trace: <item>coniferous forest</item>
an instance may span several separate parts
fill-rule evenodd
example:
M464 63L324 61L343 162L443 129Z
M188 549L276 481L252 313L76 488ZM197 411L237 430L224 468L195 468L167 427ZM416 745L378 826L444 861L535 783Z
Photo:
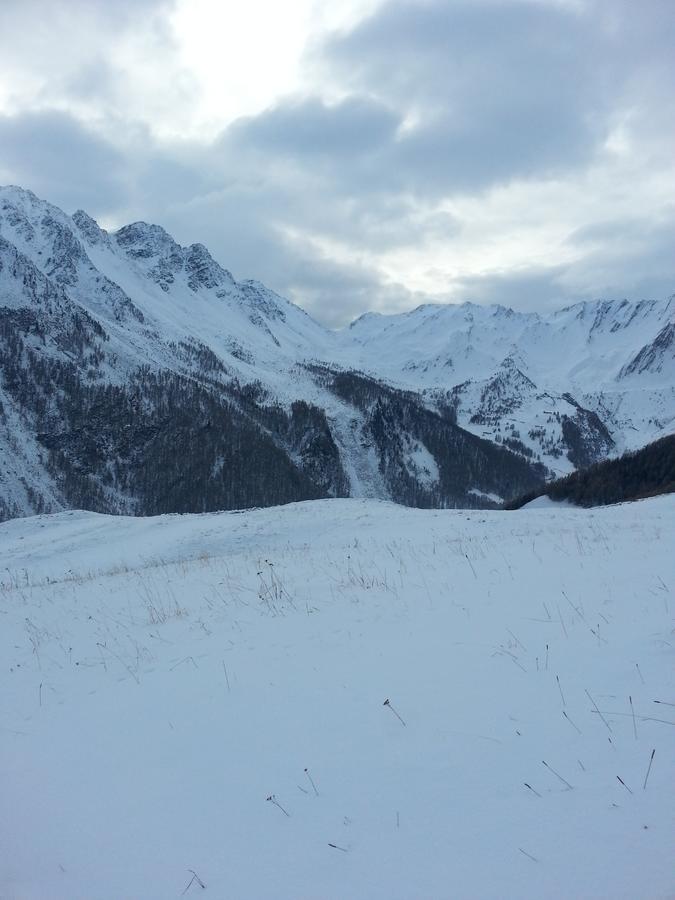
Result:
M539 496L546 495L556 501L567 501L581 507L589 507L642 499L675 491L675 435L669 435L637 451L625 454L619 458L605 461L575 472L566 477L550 483L544 488L531 492L504 506L508 509L517 509Z

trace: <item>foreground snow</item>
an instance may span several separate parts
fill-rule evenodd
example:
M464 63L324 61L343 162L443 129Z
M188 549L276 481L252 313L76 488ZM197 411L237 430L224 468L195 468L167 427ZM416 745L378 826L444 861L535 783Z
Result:
M77 512L13 521L0 527L0 637L4 676L0 737L4 811L0 827L0 897L88 900L189 897L284 898L664 898L673 894L675 703L674 571L675 497L591 511L555 508L509 513L416 511L368 501L326 501L244 513L128 519ZM652 751L656 750L646 789L642 787Z

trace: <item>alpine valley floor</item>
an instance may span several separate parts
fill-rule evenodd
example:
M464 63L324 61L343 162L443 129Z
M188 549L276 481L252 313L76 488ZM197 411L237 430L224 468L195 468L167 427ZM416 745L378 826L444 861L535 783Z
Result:
M439 898L660 898L674 897L675 785L675 495L593 511L541 506L514 512L421 511L365 500L316 501L250 512L132 519L73 512L15 520L0 526L0 640L3 674L0 727L3 815L0 820L0 895L7 900L161 900L183 896L264 900L435 900Z

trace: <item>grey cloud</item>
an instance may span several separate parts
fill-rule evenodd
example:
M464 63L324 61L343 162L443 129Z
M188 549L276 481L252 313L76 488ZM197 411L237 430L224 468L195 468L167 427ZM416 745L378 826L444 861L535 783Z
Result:
M533 267L527 270L498 272L459 278L453 282L452 299L456 302L470 301L480 304L498 304L525 311L536 311L543 312L556 309L582 299L590 299L563 282L566 270L562 267Z
M387 204L403 184L400 174L393 164L392 154L401 117L388 106L363 96L354 95L340 103L329 105L315 97L299 102L291 98L254 117L239 120L226 129L214 149L238 169L255 167L258 171L275 172L277 179L286 184L297 181L300 188L313 194L315 204L317 196L363 204L367 198L376 197Z
M437 2L395 2L387 4L352 33L334 38L320 48L319 68L334 72L355 91L369 92L400 112L414 115L418 122L391 147L391 170L403 171L407 186L423 190L474 189L512 178L570 169L594 157L606 135L628 74L619 46L601 18L579 13L573 7L508 0L460 0Z
M456 192L476 191L517 178L540 178L570 172L600 158L607 136L627 104L634 106L634 74L659 65L647 53L656 25L640 25L637 46L631 44L626 24L631 11L597 2L580 12L576 7L510 0L435 0L421 3L396 1L383 5L370 19L346 35L333 36L314 51L314 66L352 94L340 103L329 106L316 97L299 101L291 99L231 126L219 141L222 151L254 154L258 162L294 167L307 177L330 176L334 192L363 198L403 193L427 200Z
M263 189L258 182L232 184L163 214L162 223L183 243L201 241L207 245L215 257L239 279L254 277L300 305L313 316L330 327L341 327L366 310L402 310L428 300L429 296L417 294L400 285L385 284L376 272L365 264L340 262L326 257L302 234L290 237L280 224L290 204L292 219L294 192L280 186ZM448 227L444 216L434 227Z
M231 271L237 279L256 278L281 293L285 278L284 273L289 263L288 255L270 212L283 202L283 195L257 191L251 186L234 183L192 199L188 202L176 204L167 209L163 204L156 203L149 216L159 222L183 244L198 242L205 244L220 263Z
M134 195L135 205L140 209L158 206L163 207L190 203L193 200L221 187L223 178L207 164L201 148L195 147L172 154L169 146L154 146L151 152L144 155L135 150L135 186Z
M126 193L123 155L68 114L55 112L37 112L11 116L0 116L0 168L9 179L70 210L80 206L100 215L119 205L120 197Z
M675 290L675 255L673 251L675 240L675 205L671 204L649 218L636 218L598 223L575 231L568 238L568 244L587 252L581 260L571 266L566 280L575 279L577 283L597 286L597 291L611 296L650 297L660 298L671 295Z
M275 152L299 158L328 156L336 160L351 158L363 159L363 154L377 151L382 145L391 141L400 123L399 116L385 106L370 99L355 96L334 105L328 105L317 98L286 102L268 110L255 117L249 117L234 123L227 131L222 140L266 153Z
M234 123L214 144L208 167L221 172L223 183L219 198L225 213L236 215L239 208L257 208L259 215L277 228L309 233L338 242L366 247L374 252L406 246L426 235L450 237L458 232L459 224L450 214L431 211L402 189L399 175L391 171L391 145L399 120L382 104L354 99L331 107L315 101L280 105L257 116Z
M331 327L339 327L369 309L403 309L429 298L417 295L400 285L385 285L374 271L359 263L343 263L324 257L307 239L289 237L277 223L285 203L285 194L281 191L272 197L266 192L256 192L252 186L232 185L227 188L204 196L188 204L179 206L161 216L162 223L183 243L201 241L207 245L215 257L239 279L254 277L300 305L313 316Z
M70 17L97 17L113 29L126 28L129 22L136 20L139 15L146 15L151 12L160 11L169 12L175 5L175 0L117 0L113 3L108 0L67 0L67 3L58 3L53 0L4 0L0 19L20 16L33 20L52 21L53 17L65 16Z
M675 206L664 209L660 218L654 221L636 218L598 223L575 230L568 238L567 244L581 252L579 258L565 265L546 267L532 267L526 270L489 273L485 275L464 277L453 282L452 300L470 300L480 303L498 303L529 311L551 310L581 300L629 298L664 298L675 292L675 257L672 251L675 232Z
M428 300L428 296L414 292L399 284L384 283L372 270L357 264L347 264L320 257L309 251L305 258L296 255L286 277L286 293L294 299L313 316L329 327L342 327L366 311L398 312L408 309Z
M108 135L124 134L117 148L69 114L46 112L0 117L0 172L71 211L79 206L121 224L134 219L155 220L185 243L202 241L237 278L255 277L294 299L323 321L337 326L368 309L401 310L435 298L382 282L377 270L377 253L447 242L449 256L463 223L451 214L437 211L439 201L466 194L476 198L514 179L539 179L554 175L573 181L591 162L602 168L608 129L625 118L631 139L649 137L647 165L673 165L667 151L673 107L675 6L651 0L636 13L632 0L587 0L582 5L511 0L393 0L351 32L325 39L313 61L317 95L289 98L258 114L235 122L213 143L156 141L145 126L129 121L113 58L91 52L68 73L67 91L81 115L94 108L105 121ZM664 211L662 220L598 223L568 237L578 261L562 267L499 272L456 280L438 300L499 302L533 310L601 294L666 293L673 290L672 217ZM106 28L113 7L121 11L111 30L131 27L140 15L158 23L149 29L163 53L171 42L160 14L171 6L160 0L108 4L102 0L75 0L66 12L79 9ZM330 104L317 94L326 82L344 99ZM500 210L505 229L518 219L519 209ZM331 245L340 245L340 260L354 247L352 262L329 259ZM184 100L192 88L188 82L166 88ZM598 217L603 213L604 186L598 196Z
M110 141L95 133L69 113L48 111L0 117L0 172L6 180L31 188L35 193L71 212L78 207L86 209L92 216L119 219L123 217L145 218L153 211L161 218L167 206L186 203L195 197L219 186L223 180L206 165L203 149L198 147L158 145L142 126L129 126L125 129L127 140L124 150L117 149Z
M542 104L542 100L589 103L615 84L603 86L604 68L616 44L600 16L559 4L526 2L522 0L437 0L420 3L413 0L396 0L382 6L372 17L350 33L331 38L321 49L321 65L339 68L341 78L357 90L365 86L379 97L395 100L420 109L450 108L461 125L474 114L494 113L501 105L534 106L535 112ZM590 57L591 52L603 50L602 58ZM616 59L614 69L621 72Z
M595 127L582 124L577 114L568 108L553 108L545 104L536 115L532 107L497 111L492 115L474 119L460 128L454 122L451 114L418 128L391 148L390 166L401 181L400 187L428 197L478 190L518 178L548 177L588 162L596 147Z
M626 219L610 220L603 220L574 230L567 238L567 243L578 246L587 246L595 244L606 244L610 246L619 240L624 247L626 242L637 243L643 246L652 246L660 243L662 239L675 236L675 204L671 204L662 210L660 216L653 216L648 219L636 217Z

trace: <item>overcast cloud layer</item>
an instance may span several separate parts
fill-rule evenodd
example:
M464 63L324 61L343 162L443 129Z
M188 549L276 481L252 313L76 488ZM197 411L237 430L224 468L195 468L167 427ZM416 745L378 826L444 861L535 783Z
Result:
M182 242L202 241L238 278L257 277L329 325L341 325L368 309L397 312L430 300L492 302L539 310L597 296L661 297L675 292L675 3L662 0L354 0L327 5L308 0L279 4L251 0L246 13L215 0L5 0L0 6L0 183L19 183L70 212L81 206L110 228L141 218L162 224Z

